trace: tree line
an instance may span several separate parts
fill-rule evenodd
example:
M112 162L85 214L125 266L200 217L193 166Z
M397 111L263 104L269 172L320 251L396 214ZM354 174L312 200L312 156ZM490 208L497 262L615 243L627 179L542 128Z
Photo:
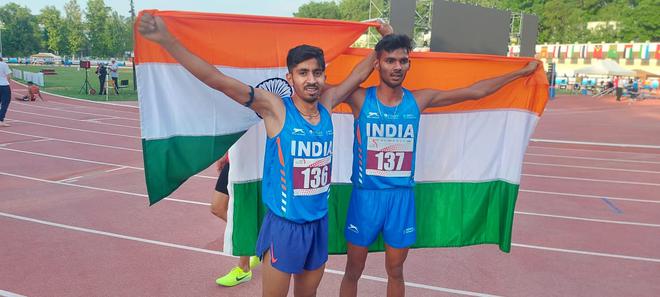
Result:
M555 43L635 41L639 42L660 40L660 2L656 0L463 0L459 1L455 0L451 2L457 2L485 7L533 14L539 17L539 43ZM359 21L368 19L370 3L384 13L386 18L389 13L389 0L338 0L336 1L314 1L300 6L294 16L299 17L350 20ZM428 20L421 19L428 15L431 0L418 0L415 33L425 32ZM607 24L596 29L587 29L587 23L597 21ZM372 9L372 13L379 11Z
M103 0L87 0L86 10L82 10L77 0L69 0L65 4L62 12L54 6L46 6L40 10L38 15L33 15L29 8L15 3L9 3L0 7L0 20L2 24L2 56L17 57L24 57L39 52L51 52L62 56L109 57L123 57L126 51L133 51L132 18L123 16L105 4ZM134 2L131 0L131 9Z
M0 6L0 21L4 24L1 28L3 56L26 56L39 52L52 52L63 56L121 57L133 48L132 24L134 16L133 1L131 0L131 17L125 17L106 5L103 0L87 0L86 10L82 10L77 0L68 0L65 5L62 12L54 6L46 6L34 16L28 7L13 3ZM636 41L660 41L660 7L657 0L453 0L458 2L486 7L534 14L539 17L539 43L554 43ZM385 18L389 15L389 0L348 0L326 1L321 0L307 3L300 6L293 16L298 17L350 20L360 21L379 16L381 12ZM431 0L418 0L415 29L416 35L426 33L428 29L429 20L424 18L429 15L430 4ZM587 29L587 22L600 21L609 24L595 29Z

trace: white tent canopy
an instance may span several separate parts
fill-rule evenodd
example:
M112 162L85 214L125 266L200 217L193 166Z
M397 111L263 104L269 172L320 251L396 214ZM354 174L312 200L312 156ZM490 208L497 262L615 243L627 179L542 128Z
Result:
M611 76L615 75L622 76L635 76L635 71L629 70L621 66L614 61L610 60L600 60L593 64L593 65L575 70L574 73L579 74L587 74L598 75Z

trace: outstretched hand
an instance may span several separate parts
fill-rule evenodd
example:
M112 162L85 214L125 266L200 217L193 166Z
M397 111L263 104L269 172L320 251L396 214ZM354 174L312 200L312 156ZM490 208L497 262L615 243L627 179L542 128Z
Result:
M165 44L175 39L170 33L161 17L155 16L148 13L144 13L140 19L138 26L138 31L142 36L151 41L161 44Z
M529 75L533 73L536 69L538 66L538 62L536 61L530 61L525 67L521 69L523 77L524 76Z
M388 24L381 20L379 20L377 21L381 24L380 25L377 29L381 36L383 36L383 37L388 35L393 34L394 31L391 25Z

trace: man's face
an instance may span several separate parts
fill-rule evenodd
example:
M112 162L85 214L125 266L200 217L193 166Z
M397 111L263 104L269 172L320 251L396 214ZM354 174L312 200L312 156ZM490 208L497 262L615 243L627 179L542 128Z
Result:
M316 59L312 58L302 62L297 65L286 75L287 79L294 89L296 95L305 101L311 103L317 101L325 84L325 72L320 66Z
M400 86L403 82L407 72L410 68L410 63L408 51L405 49L397 49L391 52L383 51L375 63L375 67L379 72L381 81L390 87L394 88Z

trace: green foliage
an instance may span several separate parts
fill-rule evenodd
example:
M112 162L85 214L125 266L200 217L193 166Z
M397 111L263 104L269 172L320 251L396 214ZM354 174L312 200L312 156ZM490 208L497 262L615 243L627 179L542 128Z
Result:
M111 37L108 29L109 17L109 10L105 5L104 0L88 0L85 12L85 20L86 18L85 28L87 32L91 53L96 53L100 55L107 55L111 41L110 40Z
M41 25L43 25L43 35L44 35L42 47L53 52L58 52L65 49L66 45L65 41L66 31L64 30L63 21L60 15L60 11L53 6L46 6L41 11L41 13L38 18Z
M45 6L35 17L28 7L11 2L0 7L0 20L4 25L1 33L3 56L27 56L40 51L48 51L63 55L79 55L99 57L122 57L125 51L132 50L132 20L120 15L105 4L104 0L87 0L87 9L83 12L77 0L67 0L62 13L54 6ZM493 8L534 14L539 16L539 43L548 42L571 43L575 42L656 41L660 39L660 2L656 0L454 0L457 2ZM359 21L377 17L387 18L389 14L389 0L320 0L301 5L294 16L299 17L350 20ZM417 12L415 27L415 40L420 39L421 35L427 32L429 20L422 17L429 15L430 0L417 0ZM616 26L605 26L592 30L587 30L587 21L616 22Z
M64 21L64 25L66 32L67 50L66 54L76 55L79 53L86 41L86 38L84 34L84 27L81 9L76 0L69 0L64 7L65 16Z
M341 16L339 8L335 2L317 2L313 1L303 5L299 8L298 12L294 13L294 17L307 18L333 19L341 19Z
M656 0L453 0L456 2L492 8L533 14L539 17L539 42L565 43L586 42L645 41L660 41L660 2ZM370 0L338 0L333 2L326 2L328 6L339 7L340 16L338 19L359 21L371 18L369 14ZM417 13L422 16L429 15L428 9L430 0L417 0ZM587 23L592 21L607 22L616 22L616 26L605 26L592 30L587 30ZM416 36L425 32L426 20L417 15L415 27ZM385 17L389 14L389 0L373 0L377 8L382 10ZM318 18L322 15L307 11L305 17ZM299 9L299 13L307 8L311 3L302 5ZM372 8L372 12L378 12Z
M373 0L372 11L373 15L369 15L371 2L368 0L341 0L338 5L342 15L342 19L347 20L360 21L378 17L379 11L385 16L389 15L389 1L383 0Z
M651 40L656 41L660 40L660 2L657 0L639 0L636 6L627 9L622 16L622 25L621 34L622 40L627 41L633 40L636 41L642 41Z
M5 56L28 56L40 51L46 51L67 56L122 57L124 52L132 50L132 20L122 16L105 5L104 0L87 0L87 9L83 12L76 0L68 0L64 6L63 14L54 6L47 6L42 9L37 16L33 16L28 8L14 3L10 3L0 7L0 19L4 24L2 31L2 43Z
M370 6L370 0L343 0L341 1L328 1L318 2L314 1L301 5L294 14L295 17L315 18L326 19L335 19L361 21L378 17L378 10L382 11L386 16L389 12L389 1L385 0L372 0L374 8L374 15L369 16Z
M31 13L30 9L24 6L20 6L15 3L10 3L0 7L0 20L4 25L1 33L2 37L2 54L5 56L23 56L31 54L41 49L39 40L37 19Z

